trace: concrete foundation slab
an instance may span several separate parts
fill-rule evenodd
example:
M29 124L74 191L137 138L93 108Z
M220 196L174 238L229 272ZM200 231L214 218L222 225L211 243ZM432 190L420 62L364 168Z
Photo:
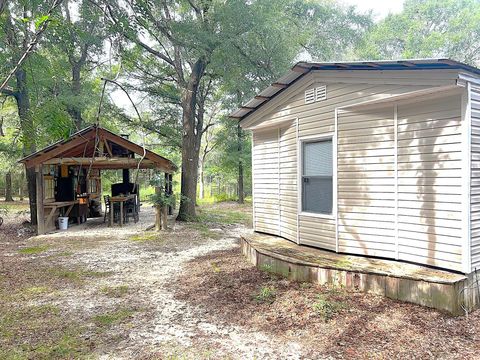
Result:
M241 236L242 252L250 262L261 269L265 269L299 282L309 282L325 285L339 286L353 290L372 293L394 299L417 304L448 312L454 315L464 314L466 308L469 312L479 305L480 291L475 274L466 275L409 263L344 254L339 254L296 244L280 237L257 233L252 233Z

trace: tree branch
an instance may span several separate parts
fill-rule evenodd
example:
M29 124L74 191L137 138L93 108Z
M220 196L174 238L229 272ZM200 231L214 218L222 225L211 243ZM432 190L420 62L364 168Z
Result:
M51 20L50 18L55 9L60 5L63 0L54 0L53 4L49 10L46 15L47 19L43 22L38 30L35 34L32 40L15 66L11 71L7 77L0 86L0 91L3 90L9 81L29 55L34 49L36 45L40 39L43 33L47 28Z

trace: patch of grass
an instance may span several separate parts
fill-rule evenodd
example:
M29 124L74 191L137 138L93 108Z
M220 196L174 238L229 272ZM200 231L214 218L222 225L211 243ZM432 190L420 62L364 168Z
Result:
M211 265L214 272L217 273L221 272L221 269L216 262L211 262Z
M119 298L124 296L128 293L129 289L130 288L126 285L122 285L118 286L110 287L112 286L106 286L101 289L101 293L105 295L110 297Z
M268 303L270 304L274 302L276 298L276 293L277 293L276 289L272 286L263 286L258 292L254 294L254 298L256 302L261 303Z
M22 290L22 294L23 293L26 295L32 296L42 294L50 291L51 290L47 287L43 286L31 286L33 287L29 287Z
M105 327L109 327L121 322L132 316L136 312L131 309L120 309L115 311L104 314L94 316L93 321L99 326Z
M137 235L135 235L129 238L130 240L135 241L141 242L148 241L158 241L158 240L162 241L164 240L160 238L160 234L155 232L151 232L147 233L141 233Z
M61 251L63 252L58 252L53 254L48 257L51 258L66 257L71 256L75 253L68 251Z
M47 344L43 344L35 349L35 353L38 357L42 357L50 359L52 358L59 359L76 358L83 353L86 349L82 341L74 331L71 333L66 333L61 336L57 341Z
M251 221L251 214L249 213L236 210L226 209L210 209L200 209L197 221L204 223L213 223L229 225L234 224L249 224Z
M99 278L108 276L112 274L112 272L106 272L86 270L71 270L59 268L53 268L48 270L51 275L59 278L69 280L73 282L81 282L88 278Z
M313 310L322 318L326 321L330 320L332 317L342 309L345 308L345 304L343 303L327 299L323 294L318 294L316 302L312 306Z
M216 232L212 231L206 223L198 222L193 222L189 224L190 227L198 231L202 237L213 239L218 239L220 238L220 234Z
M38 254L46 251L50 248L49 247L45 245L41 246L37 246L27 247L19 250L18 252L21 254L30 255L34 254Z

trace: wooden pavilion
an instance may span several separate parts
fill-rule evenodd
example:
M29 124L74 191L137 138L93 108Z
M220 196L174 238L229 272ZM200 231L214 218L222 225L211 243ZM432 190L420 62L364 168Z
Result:
M130 169L157 169L165 173L166 183L165 192L172 193L172 174L177 168L173 162L129 140L125 135L121 136L98 126L92 125L72 135L68 138L57 142L20 160L28 168L35 167L36 177L38 234L43 234L48 231L55 229L55 223L59 215L75 219L79 222L85 221L87 217L96 217L101 216L102 189L101 184L101 170L123 169L123 179L122 183L112 185L112 195L135 194L136 201L139 201L139 186L130 182Z

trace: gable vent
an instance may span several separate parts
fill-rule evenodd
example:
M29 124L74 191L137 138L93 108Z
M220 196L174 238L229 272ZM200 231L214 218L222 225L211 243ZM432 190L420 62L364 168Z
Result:
M315 89L312 88L305 91L305 104L309 104L315 102L316 97L315 94Z
M321 101L326 100L327 96L326 85L325 85L315 88L315 101Z
M313 103L318 101L322 101L327 99L327 96L326 85L325 85L314 88L310 89L309 89L305 91L305 104L308 104Z

